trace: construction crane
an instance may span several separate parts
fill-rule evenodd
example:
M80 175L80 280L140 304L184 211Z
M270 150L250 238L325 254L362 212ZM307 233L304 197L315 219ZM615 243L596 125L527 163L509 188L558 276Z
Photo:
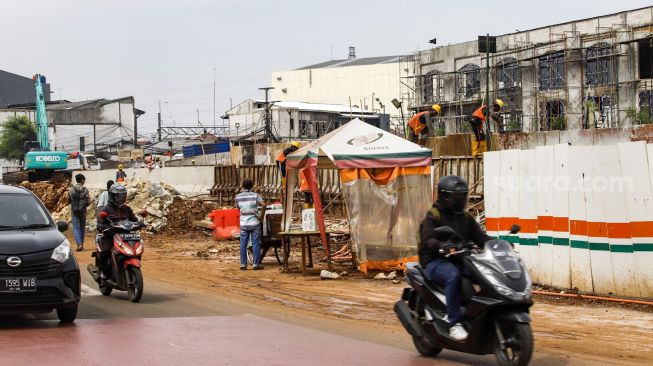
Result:
M51 151L48 130L48 123L43 86L45 83L45 76L37 74L32 77L35 83L36 97L36 118L37 142L29 141L25 143L25 147L24 170L28 171L28 181L33 182L41 180L51 180L57 171L62 172L68 168L68 153L61 151Z

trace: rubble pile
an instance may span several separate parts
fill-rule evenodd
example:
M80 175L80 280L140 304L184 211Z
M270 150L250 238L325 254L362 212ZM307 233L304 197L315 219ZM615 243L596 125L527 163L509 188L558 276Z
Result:
M35 194L43 203L50 212L58 212L64 209L69 204L68 199L68 185L63 183L53 184L42 182L33 183L23 182L21 185Z
M183 199L180 197L175 197L168 209L167 221L167 225L163 228L162 232L184 231L192 227L194 221L199 221L205 219L210 212L215 209L221 208L216 204L199 200L187 199Z

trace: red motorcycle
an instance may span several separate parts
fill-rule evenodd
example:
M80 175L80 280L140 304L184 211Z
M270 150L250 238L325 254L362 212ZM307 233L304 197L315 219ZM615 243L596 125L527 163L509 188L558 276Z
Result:
M89 264L87 269L95 281L98 283L100 291L104 296L109 296L113 289L123 291L127 291L130 301L135 303L139 302L143 294L143 277L141 271L141 257L144 251L144 243L138 230L146 226L142 223L125 220L114 222L110 222L111 228L106 230L96 238L96 251L91 254L95 259L95 265ZM113 232L113 246L110 253L111 269L111 277L105 279L101 278L100 271L100 240L105 235L109 235L109 232ZM107 218L108 214L105 212L100 212L101 217Z

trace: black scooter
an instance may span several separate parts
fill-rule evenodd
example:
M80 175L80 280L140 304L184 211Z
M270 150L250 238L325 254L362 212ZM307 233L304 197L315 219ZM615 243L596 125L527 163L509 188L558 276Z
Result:
M462 305L463 317L462 322L468 332L468 338L464 341L456 341L449 336L450 325L447 320L446 302L443 287L437 285L426 278L425 273L418 263L407 263L406 281L411 287L404 289L402 298L395 303L394 310L404 327L412 337L416 349L424 356L436 356L444 348L461 352L481 355L494 353L499 365L521 366L529 364L533 351L533 338L530 324L529 309L532 304L531 293L532 282L521 260L514 251L511 243L505 240L496 239L486 242L483 249L475 248L468 243L461 245L460 236L448 226L435 229L437 239L459 243L458 250L445 256L460 256L464 267L469 274L463 276L462 284L463 300ZM515 234L521 229L515 224L510 233Z

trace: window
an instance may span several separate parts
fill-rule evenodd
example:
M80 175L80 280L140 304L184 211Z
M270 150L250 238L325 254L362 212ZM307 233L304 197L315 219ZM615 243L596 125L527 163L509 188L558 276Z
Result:
M564 60L564 52L557 52L545 55L539 58L539 90L545 90L560 89L564 87L566 83Z
M609 84L612 80L611 75L612 67L611 62L612 48L606 43L598 43L586 50L585 70L586 84L593 86Z
M616 111L615 107L613 106L612 97L609 95L604 95L602 96L587 96L585 103L585 118L583 128L612 128L617 127L615 115Z
M566 120L564 112L564 103L560 100L553 100L544 102L540 113L541 127L540 125L541 130L566 130Z
M458 93L462 95L467 98L474 96L474 94L479 93L480 89L480 67L477 65L471 64L467 64L458 70Z
M500 62L497 66L496 74L497 84L498 89L510 89L519 88L521 85L521 73L516 59L512 58L506 58Z
M639 60L639 79L648 79L653 78L653 37L643 40L638 41Z
M436 70L434 70L421 77L422 83L422 104L428 104L443 100L444 96L444 84L443 75Z

